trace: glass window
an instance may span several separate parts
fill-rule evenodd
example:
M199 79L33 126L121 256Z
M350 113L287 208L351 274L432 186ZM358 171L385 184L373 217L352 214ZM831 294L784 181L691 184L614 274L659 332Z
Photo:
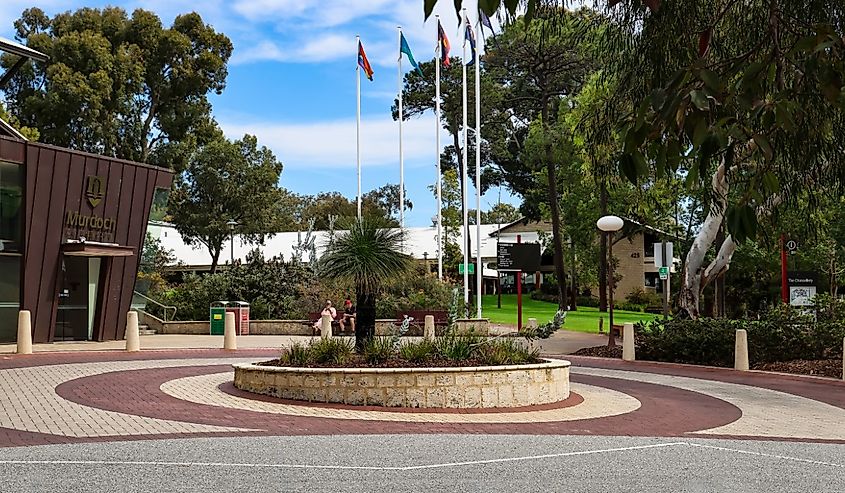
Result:
M13 252L18 253L22 252L21 238L22 234L22 215L23 193L22 187L23 181L23 171L20 165L0 161L0 254Z
M168 201L170 189L164 188L156 188L154 194L153 200L149 217L149 221L164 221L166 218Z
M17 333L17 323L20 299L20 261L21 257L17 255L0 255L0 343L5 342L15 342Z

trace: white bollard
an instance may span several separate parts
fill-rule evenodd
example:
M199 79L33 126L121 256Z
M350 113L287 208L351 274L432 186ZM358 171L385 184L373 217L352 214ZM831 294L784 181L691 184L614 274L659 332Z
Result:
M749 361L748 348L747 331L744 329L738 329L736 332L735 355L735 370L745 371L749 370Z
M33 350L32 345L31 318L31 312L27 310L21 310L19 313L17 339L17 354L32 354Z
M534 329L538 328L537 318L528 318L528 323L527 327L530 329Z
M634 342L635 338L634 333L634 323L625 323L623 327L623 354L622 359L625 361L635 361L635 346Z
M433 341L435 337L435 332L434 315L426 315L424 319L424 339L426 340Z
M321 334L322 338L329 338L329 339L333 337L332 330L332 317L328 314L323 314L321 318Z
M224 335L224 350L237 350L237 341L235 327L235 314L232 312L226 312L225 316Z
M128 311L127 318L125 336L126 343L125 350L128 352L136 352L140 350L140 339L138 321L138 313L135 311Z

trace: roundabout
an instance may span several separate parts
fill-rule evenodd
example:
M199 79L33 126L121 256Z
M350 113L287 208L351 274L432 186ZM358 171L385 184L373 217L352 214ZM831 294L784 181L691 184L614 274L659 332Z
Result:
M294 492L297 484L309 484L309 491L341 491L351 474L366 491L381 491L400 480L414 490L423 486L476 491L557 490L569 483L596 490L644 491L657 482L675 491L759 491L745 483L750 474L799 490L833 491L823 487L845 480L845 394L841 383L830 380L684 366L572 357L570 396L561 402L523 407L463 409L449 408L411 408L305 402L246 392L235 387L231 365L247 364L278 353L274 350L251 349L232 352L213 350L166 350L132 354L111 351L52 353L0 358L0 480L8 491L75 491L93 482L110 491L135 491L140 488L174 491L199 488L276 491L280 480ZM612 459L611 474L598 473L595 466Z

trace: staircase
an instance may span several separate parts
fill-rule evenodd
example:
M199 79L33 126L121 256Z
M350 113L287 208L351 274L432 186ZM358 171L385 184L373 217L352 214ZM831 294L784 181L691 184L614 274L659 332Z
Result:
M154 335L162 328L164 323L175 318L177 308L174 306L165 305L141 293L134 291L132 302L130 309L136 311L139 317L139 331L140 335ZM148 308L149 304L162 308L163 319L149 313Z

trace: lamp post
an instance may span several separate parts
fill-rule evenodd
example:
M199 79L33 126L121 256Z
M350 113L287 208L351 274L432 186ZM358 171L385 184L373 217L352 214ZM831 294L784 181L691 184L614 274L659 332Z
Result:
M600 218L597 222L597 226L605 235L609 236L608 241L608 273L609 307L609 328L608 332L609 336L608 343L609 348L615 346L615 338L613 334L613 297L614 285L612 244L613 246L613 234L621 229L625 223L619 216L608 215Z
M234 230L238 223L237 221L231 220L226 223L229 227L230 233L230 262L233 266L234 257L233 253L234 247Z

